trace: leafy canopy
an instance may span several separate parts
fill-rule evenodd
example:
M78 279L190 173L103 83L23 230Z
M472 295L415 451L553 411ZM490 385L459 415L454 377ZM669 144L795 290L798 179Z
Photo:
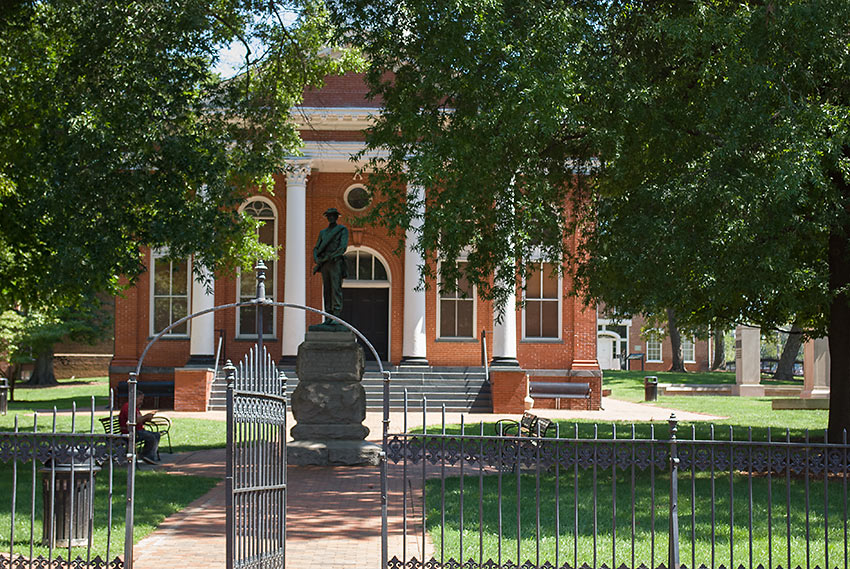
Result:
M371 178L382 201L374 217L394 230L409 227L419 205L405 183L428 187L419 247L429 260L469 251L468 276L486 288L498 274L491 296L503 298L523 260L541 254L573 268L578 292L626 312L660 313L674 308L682 327L725 326L740 320L780 326L797 317L812 331L825 331L831 304L849 283L830 282L829 238L847 239L850 168L850 4L843 0L762 2L714 0L629 1L575 0L568 2L496 0L352 0L332 4L341 24L370 59L369 83L386 108L368 139L372 148L388 148L389 157L372 162L378 173ZM579 235L574 249L568 239Z
M346 69L354 63L353 55L331 58L320 56L330 44L332 29L322 3L312 0L257 2L249 0L137 0L125 2L77 2L72 0L12 1L0 16L0 305L25 307L76 303L79 298L101 291L117 292L120 274L132 280L144 270L140 245L167 249L174 258L194 255L197 262L214 270L232 267L258 255L259 251L252 225L235 211L249 189L270 188L271 174L285 170L285 157L298 152L300 140L288 114L306 85L318 85L326 74ZM221 48L237 40L251 48L240 74L223 82L212 70Z

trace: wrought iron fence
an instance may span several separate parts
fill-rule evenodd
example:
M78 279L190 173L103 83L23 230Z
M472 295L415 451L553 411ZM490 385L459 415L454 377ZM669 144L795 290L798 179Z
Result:
M132 545L132 537L121 546L120 542L133 529L132 477L135 455L130 435L103 431L100 424L95 427L95 404L93 396L88 412L78 413L75 405L70 413L56 412L14 418L14 431L0 432L0 526L0 569L19 569L72 567L82 569L117 569L132 566ZM114 484L120 476L118 469L126 469L128 500L123 500L121 489ZM130 528L123 536L116 536L114 529L123 525ZM115 414L111 400L109 410L110 424Z
M840 443L827 442L825 433L777 434L768 429L747 432L742 441L728 428L688 426L683 432L674 415L664 426L560 425L554 436L504 436L491 424L427 427L408 433L406 414L404 433L387 435L385 450L397 478L389 497L401 511L400 533L387 566L394 569L563 568L591 567L644 568L781 568L798 567L848 568L848 524L847 507L848 445L845 437ZM429 424L423 403L421 425Z

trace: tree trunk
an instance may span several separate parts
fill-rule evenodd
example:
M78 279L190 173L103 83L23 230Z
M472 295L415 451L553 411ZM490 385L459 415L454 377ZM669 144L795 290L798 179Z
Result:
M715 330L713 336L713 343L714 349L713 360L711 364L711 371L726 371L725 339L725 332L720 330Z
M772 379L783 380L790 380L794 379L794 367L802 342L802 330L795 321L789 332L774 374Z
M35 361L33 373L28 384L31 385L54 385L58 383L55 376L53 366L54 354L53 345L39 353Z
M672 347L672 364L669 371L674 372L686 372L684 364L682 347L681 342L681 336L678 330L676 318L674 311L667 308L668 324L668 334L670 338Z

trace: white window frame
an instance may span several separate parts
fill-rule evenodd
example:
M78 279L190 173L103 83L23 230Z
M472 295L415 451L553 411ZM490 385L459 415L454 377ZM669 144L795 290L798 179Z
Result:
M681 341L682 341L682 345L683 363L696 363L695 354L695 349L696 339L693 337L683 337ZM686 349L686 345L690 345L690 359L688 356Z
M442 328L441 323L442 304L443 296L440 291L441 271L442 266L445 261L440 261L438 264L437 278L438 282L436 289L437 300L436 321L436 336L438 339L461 340L475 340L477 337L477 287L473 283L470 298L451 297L447 297L446 301L472 301L472 328L470 336L443 336L441 333ZM459 258L454 263L467 263L465 258Z
M558 293L554 299L542 298L542 288L539 292L541 297L528 299L527 282L523 288L524 301L522 312L522 337L524 341L539 342L547 342L558 341L562 339L563 321L562 323L563 310L562 303L563 293L563 284L562 275L557 274L557 285L556 289ZM526 326L527 310L527 304L529 300L555 304L557 302L557 336L552 337L546 336L529 336ZM543 285L543 278L546 278L546 272L543 268L544 265L554 265L541 260L532 262L535 266L539 266L541 273L541 288Z
M266 298L274 302L277 297L276 293L278 276L277 271L278 259L275 253L275 258L266 262ZM272 201L262 196L254 196L249 198L240 206L239 211L243 212L249 204L259 201L269 206L274 216L273 223L274 247L276 252L278 247L278 233L279 215L277 209ZM241 307L237 307L236 316L236 338L257 338L256 330L246 331L241 330ZM236 296L237 302L242 301L242 271L240 268L237 272L236 285ZM277 307L272 307L272 329L271 334L272 338L276 338L277 324ZM273 277L269 287L269 275ZM251 299L256 295L252 294Z
M183 297L185 295L155 295L156 260L167 256L167 251L163 250L152 250L150 255L149 314L149 333L152 338L162 330L155 330L155 302L156 298L165 296L170 299ZM192 275L192 266L190 261L186 258L187 274L187 281L185 298L187 305L187 316L191 311ZM164 337L181 338L189 338L190 322L187 322L186 332L177 332L171 331L165 334ZM169 325L173 323L180 318L174 319L172 314L170 314ZM175 261L173 259L169 264L169 273L171 273L171 267ZM173 283L169 274L169 286L173 288Z
M647 334L646 341L646 363L659 363L663 362L663 338L659 331L652 331ZM651 358L650 351L650 343L658 343L658 358L656 359Z

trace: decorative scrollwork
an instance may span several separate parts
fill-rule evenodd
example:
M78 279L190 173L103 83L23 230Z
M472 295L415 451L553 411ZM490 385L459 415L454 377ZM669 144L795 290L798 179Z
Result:
M49 567L69 567L75 569L124 569L124 562L118 557L114 558L111 562L107 562L97 555L88 562L79 556L74 559L69 563L60 555L52 560L40 555L34 558L26 557L22 555L11 557L5 554L0 554L0 569L46 569Z

